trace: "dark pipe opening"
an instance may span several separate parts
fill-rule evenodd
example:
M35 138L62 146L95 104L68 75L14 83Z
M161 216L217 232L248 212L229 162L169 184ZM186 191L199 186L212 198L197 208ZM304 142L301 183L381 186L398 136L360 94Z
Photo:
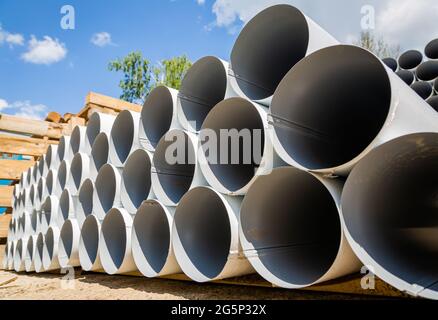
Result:
M113 206L116 192L116 180L115 173L113 169L110 165L104 165L99 172L95 183L95 187L97 194L99 200L103 210L104 214L108 212Z
M72 252L73 244L73 228L71 222L72 221L68 221L63 225L60 236L60 240L64 249L65 253L69 259L70 257Z
M73 131L71 136L70 145L72 153L71 156L75 155L78 151L79 152L81 141L81 131L79 126L76 126Z
M285 151L298 163L308 169L324 169L338 166L348 162L357 156L373 141L384 125L390 108L391 100L391 87L387 72L379 59L366 50L354 46L340 45L320 50L304 59L291 70L280 84L274 96L271 109L272 116L275 120L275 132Z
M68 171L66 160L61 163L61 166L59 167L58 176L58 180L60 188L59 192L60 191L62 191L66 186Z
M403 69L404 69L408 70L413 69L419 66L423 60L423 56L422 53L416 50L411 50L404 52L399 58L399 66Z
M161 272L166 262L170 246L170 233L169 224L164 210L157 202L145 202L139 209L135 218L135 229L134 231L138 240L142 253L153 270L157 273Z
M184 196L176 210L175 217L175 224L178 235L185 252L192 263L197 270L207 277L212 278L218 276L223 269L227 261L230 249L231 241L231 231L229 218L223 202L215 192L207 188L200 187L192 190Z
M169 89L163 86L159 86L150 93L146 99L141 112L141 119L145 136L154 148L157 146L158 142L161 138L170 128L173 117L173 100Z
M387 66L392 70L395 72L397 71L398 67L398 61L393 58L384 58L382 61L384 62L386 66Z
M227 81L227 73L222 62L215 57L209 56L197 61L188 71L183 80L179 94L180 102L184 115L188 121L196 123L195 131L199 131L209 111L218 103L224 99L226 93Z
M60 212L62 216L64 221L65 221L69 218L70 208L71 203L70 202L70 195L68 190L66 188L62 193L59 202L59 206Z
M309 29L305 16L297 9L289 5L276 5L262 11L248 22L241 32L234 45L231 55L231 64L239 86L246 96L253 100L259 100L272 96L277 86L290 69L306 55L309 42Z
M93 144L91 154L91 160L93 163L96 170L96 172L98 172L102 166L108 162L109 149L108 136L104 133L100 133L96 138Z
M111 133L111 137L115 150L114 150L120 162L124 163L129 155L134 141L137 137L134 137L134 120L130 112L126 111L122 111L117 117L112 128Z
M72 163L71 164L70 171L72 180L77 191L80 187L82 178L82 169L83 171L82 162L82 156L78 153L73 159Z
M430 98L427 101L432 108L436 110L438 113L438 96L434 96Z
M419 81L417 81L411 85L411 87L421 98L425 100L429 98L432 94L433 92L433 88L431 84L427 82Z
M195 151L186 133L174 135L172 140L163 137L160 141L156 149L153 157L153 161L156 172L161 185L164 191L171 201L178 203L182 197L189 189L192 183L195 169L195 165L191 159L195 159ZM180 157L182 161L175 163L170 163L166 159L166 153L169 147L177 143L178 149L184 152L184 157ZM177 150L173 156L178 157Z
M53 170L50 170L47 176L46 182L47 192L48 190L48 195L52 195L54 186L54 179L55 179ZM42 180L40 178L41 186L41 190L40 187L40 183L39 186L39 194L42 195L43 188L42 184ZM41 201L43 200L42 198Z
M130 200L135 207L136 208L140 207L141 203L146 200L150 192L151 188L151 165L149 157L145 150L139 149L130 155L126 164L123 171L122 176L124 184L124 187Z
M113 209L108 213L108 217L104 221L102 227L102 233L108 252L113 263L117 269L122 265L126 249L126 236L127 238L125 223L122 215L118 211L117 209Z
M207 160L214 159L209 161L209 166L214 174L224 187L231 191L236 191L246 186L254 176L260 164L258 158L263 155L257 154L264 151L264 139L265 135L263 122L259 113L252 103L242 98L231 98L221 102L213 108L205 120L200 135L203 150L206 154L208 144L208 140L202 130L208 129L214 131L217 138L217 143L214 147L209 149L210 154L207 154ZM238 139L238 143L234 143L230 136L233 132L229 131L230 135L220 135L221 130L236 130L239 132L249 132L249 136L244 134L239 135ZM233 145L238 145L238 161L236 162L233 156ZM220 161L226 151L228 156L226 161ZM258 144L261 146L260 151L253 147ZM228 150L222 150L220 146L228 146ZM254 140L261 138L261 143ZM251 157L248 162L248 156L247 151ZM254 132L261 131L261 135Z
M90 179L86 179L88 180L85 180L81 187L79 194L79 202L82 208L83 213L85 217L86 217L91 214L92 214L93 206L93 193L94 189L92 181Z
M347 229L353 238L367 253L374 260L383 268L395 276L411 284L416 284L420 287L427 287L438 280L438 191L437 187L438 175L438 133L425 133L405 136L392 141L381 146L374 150L361 161L352 172L346 183L342 199L342 210Z
M395 73L409 86L414 83L415 79L415 76L413 72L406 70L400 70Z
M90 147L92 147L94 143L96 138L99 134L101 129L100 126L100 117L98 113L94 113L90 118L86 129L86 138Z
M428 58L433 59L438 59L438 39L435 39L428 43L425 49L425 53Z
M86 252L88 258L91 265L96 261L98 252L99 238L99 228L96 219L92 218L90 219L86 219L82 227L81 232L82 242Z
M427 61L423 63L417 68L416 72L417 76L420 80L427 81L432 81L438 78L438 61Z
M62 136L59 141L58 149L57 154L58 154L58 158L60 162L63 161L66 153L66 149L68 146L66 140L67 139L63 136Z

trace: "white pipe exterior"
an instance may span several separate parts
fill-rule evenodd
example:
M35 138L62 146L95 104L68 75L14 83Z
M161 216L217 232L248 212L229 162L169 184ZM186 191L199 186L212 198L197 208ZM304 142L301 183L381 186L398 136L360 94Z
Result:
M352 45L339 45L323 49L307 57L297 64L285 77L276 90L271 108L271 113L274 120L274 127L271 131L275 150L285 162L300 169L308 170L325 175L346 176L359 161L374 148L392 139L406 134L429 131L438 132L438 114L412 90L377 57L367 50ZM333 85L322 90L321 84L330 81ZM350 107L353 101L358 105L354 108ZM319 95L313 94L317 86ZM295 86L297 80L301 86Z
M96 180L98 172L103 165L109 162L109 134L104 132L100 132L97 136L94 141L91 151L90 161L89 168L89 177L94 181Z
M143 105L140 115L138 134L139 143L142 147L150 152L154 152L155 149L159 141L166 132L174 128L180 128L180 124L178 120L177 111L177 103L178 91L174 89L164 86L158 86L150 92Z
M71 160L77 152L87 152L85 144L86 136L86 127L77 125L73 130L70 139L69 152L69 156Z
M198 147L199 143L198 136L190 132L177 129L168 132L160 141L153 156L153 164L151 176L153 191L156 197L163 205L175 207L186 192L198 186L206 186L207 182L201 170L198 160ZM169 163L170 160L177 160L175 159L167 159L167 152L169 147L175 143L178 147L173 155L178 157L178 151L182 151L185 155L180 159L184 162L177 162Z
M90 160L87 154L81 152L77 152L74 156L70 166L68 182L67 183L66 188L70 190L70 191L73 196L77 196L79 192L80 187L83 182L89 175L89 170Z
M200 143L203 144L206 136L211 132L214 132L217 139L217 149L213 150L209 148L209 157L206 156L204 146L200 145L200 151L198 154L200 167L207 182L216 190L224 194L233 195L244 195L258 176L268 174L277 164L278 160L275 156L270 136L268 132L267 111L265 108L246 99L237 97L224 100L214 107L205 120L200 133ZM237 164L233 164L233 155L229 154L224 165L222 159L224 151L219 149L223 145L220 130L228 129L231 135L232 130L236 130L240 133L243 130L250 130L251 141L249 147L251 159L251 163L244 163L240 156ZM254 163L254 156L257 156L254 146L258 139L262 139L263 147L259 163ZM239 155L244 153L239 149ZM243 148L247 147L247 141ZM261 135L255 133L260 131ZM239 148L243 145L239 143Z
M114 207L121 207L121 197L120 193L121 187L121 175L118 169L114 165L110 164L105 164L99 171L95 184L93 195L93 213L101 220L103 220L110 209Z
M93 202L94 186L94 182L90 179L86 179L82 184L79 193L77 207L75 207L76 217L79 225L81 228L83 224L87 217L93 213Z
M132 254L131 242L132 224L132 217L125 209L117 208L113 208L108 213L102 223L99 244L99 254L102 266L106 273L111 274L121 274L136 271L137 269Z
M98 271L103 270L99 255L99 241L100 237L101 225L97 217L93 215L88 215L82 225L81 230L79 245L79 258L81 267L85 271Z
M182 271L176 259L172 245L171 236L172 226L173 222L174 208L167 207L158 201L154 200L149 200L142 203L134 218L132 232L132 251L134 260L139 271L146 277L151 278L181 273Z
M50 226L47 231L44 237L43 258L43 267L45 271L50 271L59 269L60 267L58 259L58 251L60 232L59 228L56 226Z
M37 240L38 236L37 235L34 235L30 236L27 242L27 246L25 252L24 261L25 259L25 271L29 273L35 271L35 256Z
M79 249L80 229L78 223L76 219L67 219L64 223L61 229L58 250L58 256L59 264L61 268L74 267L80 266L79 255Z
M72 195L69 189L64 189L59 200L59 206L57 220L57 225L60 229L68 219L76 219L76 212L78 211L79 203L79 197Z
M154 197L152 190L151 179L152 155L147 151L142 149L138 149L129 156L126 162L121 175L120 199L123 207L132 215L136 213L143 201ZM112 206L117 208L117 202Z
M240 245L238 225L239 213L242 197L232 197L223 195L209 187L198 187L191 190L184 196L176 209L172 231L172 243L176 258L181 268L188 277L197 282L205 282L245 275L255 272L244 256Z
M234 44L231 55L231 84L234 90L238 95L267 106L271 104L274 92L281 80L291 68L303 58L322 48L340 43L313 21L296 8L287 4L283 4L270 7L260 12L246 24Z
M282 167L273 170L271 174L259 177L245 197L241 208L239 230L242 247L245 255L255 269L263 278L279 287L293 289L297 289L310 286L347 275L360 270L361 264L350 247L344 235L340 214L340 200L343 184L340 180L324 179L319 176L308 173L292 167Z
M17 245L14 256L14 270L17 272L21 272L25 271L25 251L27 247L27 243L29 238L25 237L23 237L17 241Z
M140 113L133 112L125 109L124 111L120 112L113 125L110 136L109 155L110 163L119 168L123 167L128 157L132 152L140 147L138 140L139 123L140 119Z
M44 238L44 234L45 233L41 232L37 235L36 247L35 245L34 262L35 272L38 273L44 272L43 261L44 242L45 242Z
M88 155L91 151L93 145L97 137L100 133L104 133L110 135L111 130L116 117L112 115L105 114L96 112L90 116L87 126L86 130L84 152Z
M228 75L229 63L213 56L206 56L196 61L187 72L182 81L181 88L178 94L177 103L177 114L180 125L185 130L194 133L199 133L203 123L208 113L216 104L225 99L237 96L237 94L233 89L230 82L230 76Z

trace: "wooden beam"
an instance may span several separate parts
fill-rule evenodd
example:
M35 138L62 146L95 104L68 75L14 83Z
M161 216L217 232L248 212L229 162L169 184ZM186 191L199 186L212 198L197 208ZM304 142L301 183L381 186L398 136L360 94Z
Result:
M19 155L40 156L46 153L47 149L50 144L56 144L60 143L56 140L50 140L34 138L15 136L4 135L0 134L0 153L7 153L12 154Z
M0 207L3 208L7 208L12 207L13 187L11 186L0 186Z
M10 214L2 214L4 215L0 215L0 238L6 238L8 235L9 224L11 219L12 219L12 215Z
M140 105L131 103L118 99L92 92L89 92L86 98L86 105L78 114L78 116L84 117L87 113L89 105L93 105L114 110L114 111L119 112L125 110L129 110L137 112L140 112L142 108Z
M41 137L46 137L54 139L60 139L62 135L70 135L71 133L69 126L62 124L38 120L28 119L2 114L0 114L0 130L16 133L28 134Z
M62 120L62 116L59 113L55 112L49 112L45 120L45 121L57 123L61 123L63 119Z
M30 167L34 165L35 161L31 160L10 160L0 159L0 180L19 180L22 172L26 170Z

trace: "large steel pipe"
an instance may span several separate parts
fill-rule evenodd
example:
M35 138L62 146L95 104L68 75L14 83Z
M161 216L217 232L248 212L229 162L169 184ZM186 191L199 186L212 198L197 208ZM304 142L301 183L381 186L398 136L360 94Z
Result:
M87 128L83 126L78 126L77 126L73 129L70 140L69 150L69 154L70 160L76 153L81 152L87 152L85 143L86 137L86 132Z
M44 236L43 232L40 232L37 236L36 244L35 248L34 257L34 262L35 272L40 273L44 271L43 262L44 241Z
M31 234L31 229L32 231L31 224L31 215L26 212L24 212L24 214L20 217L18 219L18 238L29 237Z
M63 268L80 266L79 255L79 249L80 229L78 223L76 219L69 219L64 222L61 229L58 248L58 259L60 267Z
M56 197L60 197L61 194L64 189L68 186L70 177L70 162L65 160L63 160L60 165L57 171L57 175L55 181L54 189L51 194L58 196Z
M43 155L38 162L38 172L37 176L41 177L45 177L47 175L48 171L48 167L46 163L46 155Z
M34 165L32 171L32 184L37 184L41 176L39 170L39 161L36 161Z
M232 88L230 83L230 79L228 72L229 67L228 63L214 56L208 56L200 59L192 65L183 78L177 101L178 114L178 118L181 125L186 131L197 133L201 128L204 121L207 115L216 104L223 100L237 95Z
M58 145L49 144L45 157L45 164L46 168L45 170L47 174L50 169L57 169L59 165L57 156L58 150Z
M87 154L91 152L94 143L98 135L103 132L108 135L110 134L113 124L115 120L115 116L101 113L95 112L90 117L87 125L85 139L85 145L84 149Z
M103 165L109 162L109 134L102 132L95 138L91 151L90 163L89 168L89 177L94 181L96 180L98 172Z
M56 270L60 268L58 257L58 251L60 232L59 228L56 226L50 226L47 231L44 237L43 257L42 258L44 271L49 271Z
M56 156L56 164L60 165L63 160L67 160L69 161L73 155L70 154L70 140L71 140L70 136L62 136L59 141L58 148Z
M424 81L433 81L438 78L438 61L425 61L417 68L416 73L418 79Z
M40 177L40 178L37 184L36 191L35 199L34 204L34 209L35 209L39 210L41 206L42 203L49 194L47 187L47 181L44 177Z
M132 254L131 242L132 224L132 218L125 209L113 208L107 214L102 224L99 243L99 254L102 266L106 273L111 274L121 274L136 271L137 269Z
M438 116L433 109L414 92L396 75L391 71L373 54L362 48L346 45L340 45L323 49L304 59L293 68L281 82L275 94L271 108L274 129L272 130L274 146L278 154L288 163L302 169L312 170L319 173L337 175L347 175L358 161L372 149L393 138L408 133L438 130Z
M270 7L261 12L246 24L235 42L231 55L231 67L234 75L231 79L231 83L235 91L241 96L265 105L270 105L273 94L281 80L293 66L306 56L324 47L339 44L336 40L313 21L296 8L287 4L283 4Z
M90 159L87 154L81 152L77 152L74 156L70 166L69 177L66 186L69 190L73 196L77 196L81 185L86 178L88 178L89 174Z
M410 86L411 85L415 82L415 76L413 72L406 70L400 70L396 72L396 73L406 84Z
M49 170L49 171L45 181L45 188L41 189L44 193L40 194L43 196L54 195L56 190L56 182L58 174L58 170L54 169Z
M256 176L265 174L271 170L274 164L274 158L272 144L267 131L268 126L266 109L243 98L231 98L221 102L212 109L205 120L200 133L201 149L199 153L199 164L205 178L210 185L221 193L237 195L245 194L251 184L255 180Z
M25 251L27 247L28 239L27 237L22 237L17 241L17 245L15 250L14 259L14 270L17 272L21 272L25 271Z
M409 50L400 55L400 56L398 60L400 68L401 68L405 70L414 70L421 64L423 60L423 56L421 52L417 50Z
M93 213L93 196L95 187L94 182L90 179L86 179L82 184L79 193L77 205L75 208L76 214L76 218L78 221L80 228L87 217Z
M96 216L92 215L88 215L82 225L81 229L79 245L79 258L81 267L85 271L98 271L103 269L100 260L98 252L99 244L99 239L101 227L100 223Z
M78 211L79 205L79 197L72 195L69 189L64 189L59 200L59 207L57 219L57 224L60 229L68 219L75 219Z
M142 203L134 218L132 233L132 251L135 263L140 272L145 276L150 278L168 275L181 273L182 271L177 262L171 242L171 232L174 212L173 208L167 207L158 201L154 200L149 200Z
M188 192L183 198L176 209L172 231L172 243L177 261L184 273L194 281L203 282L245 275L253 272L252 267L243 255L240 245L238 227L239 213L242 197L231 197L222 195L210 187L197 187Z
M114 207L121 207L121 197L120 193L121 187L121 176L118 169L114 166L110 164L106 164L100 169L95 183L93 195L93 213L102 221L105 217L105 216L110 209Z
M27 169L26 180L26 189L28 189L32 186L33 182L33 167L31 167ZM39 163L43 163L43 157Z
M33 209L31 214L30 217L30 228L31 232L30 233L31 235L35 235L39 233L41 229L40 213L39 210Z
M37 208L37 206L38 200L37 202L38 194L37 196L38 190L38 184L36 183L31 185L29 195L29 200L31 203L31 207L33 208Z
M140 114L132 111L125 110L120 112L114 123L110 134L109 157L111 164L119 168L124 166L129 154L140 147L138 140L139 123L140 119Z
M44 202L41 207L41 231L45 233L51 225L52 226L56 226L57 224L59 205L59 201L57 197L55 196L48 196Z
M159 141L169 129L174 128L178 128L180 127L177 116L177 101L178 91L165 86L159 86L152 90L146 99L142 108L139 126L139 144L145 149L151 152L154 151Z
M410 86L412 90L413 90L424 100L426 100L433 96L433 86L428 82L422 81L418 81L416 82L415 82Z
M436 111L438 112L438 96L434 96L430 98L427 101L432 108Z
M142 149L138 149L129 156L123 169L122 175L120 197L123 207L131 214L135 214L143 201L153 197L151 185L151 167L152 155L147 151ZM116 202L113 206L117 205Z
M386 66L390 68L392 71L396 72L398 69L398 61L396 59L388 57L383 59L382 60Z
M360 270L360 262L355 256L344 236L339 210L342 182L337 180L324 180L319 177L292 167L282 167L273 170L271 174L259 177L250 189L244 199L240 215L240 234L242 246L246 257L261 276L275 285L284 288L301 288L340 277Z
M27 242L27 246L26 246L24 259L25 261L25 271L29 273L30 272L34 272L35 270L35 254L38 236L36 234L29 237L29 238Z
M434 39L426 45L425 49L425 53L428 58L431 59L438 59L438 39Z
M181 130L171 130L161 139L157 147L153 156L153 165L151 177L153 191L158 200L167 206L176 206L184 194L189 190L197 186L208 185L202 173L197 160L198 148L198 138L195 134Z
M346 236L356 254L369 269L381 279L398 289L412 294L428 298L438 299L438 218L437 195L438 167L438 133L420 133L400 137L385 144L370 152L352 171L346 183L342 197L342 211L346 229Z

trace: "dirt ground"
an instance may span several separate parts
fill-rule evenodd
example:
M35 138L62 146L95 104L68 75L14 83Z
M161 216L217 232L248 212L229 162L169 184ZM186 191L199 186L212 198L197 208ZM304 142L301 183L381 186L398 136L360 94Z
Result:
M118 276L110 276L101 274L77 273L73 282L62 280L63 275L57 274L18 274L7 271L0 271L0 299L27 299L62 300L118 300L122 299L143 300L181 300L186 299L195 300L199 299L214 300L220 299L233 300L268 300L277 299L300 300L319 299L324 300L343 299L363 299L363 297L321 293L305 292L280 289L260 288L213 284L199 284L174 280L150 279L140 277ZM0 246L0 255L4 252L4 246ZM0 256L0 266L2 260Z

